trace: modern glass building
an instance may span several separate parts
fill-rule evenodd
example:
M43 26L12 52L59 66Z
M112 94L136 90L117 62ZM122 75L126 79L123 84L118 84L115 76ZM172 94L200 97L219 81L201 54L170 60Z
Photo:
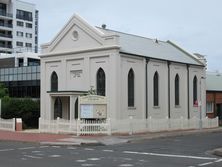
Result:
M36 98L40 98L40 67L39 65L37 66L26 66L22 67L4 68L0 68L0 83L2 83L8 88L10 97L15 97L22 98L27 97Z

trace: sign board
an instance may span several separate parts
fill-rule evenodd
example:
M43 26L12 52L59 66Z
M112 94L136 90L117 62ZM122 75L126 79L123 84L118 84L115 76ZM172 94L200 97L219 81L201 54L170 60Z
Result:
M98 119L107 118L107 101L106 97L102 96L92 95L88 95L90 96L83 96L79 98L80 112L80 118L87 119Z

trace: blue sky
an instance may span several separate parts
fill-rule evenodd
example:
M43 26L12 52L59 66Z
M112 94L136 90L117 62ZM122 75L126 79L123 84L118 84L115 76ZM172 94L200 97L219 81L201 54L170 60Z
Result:
M39 28L39 40L40 44L48 42L61 30L64 25L74 13L78 14L94 26L100 26L105 23L109 29L125 32L152 38L156 38L162 40L171 40L183 48L192 53L199 53L207 56L206 57L208 62L208 70L213 71L217 70L222 72L222 12L221 8L222 4L222 0L25 0L23 1L35 3L40 13Z

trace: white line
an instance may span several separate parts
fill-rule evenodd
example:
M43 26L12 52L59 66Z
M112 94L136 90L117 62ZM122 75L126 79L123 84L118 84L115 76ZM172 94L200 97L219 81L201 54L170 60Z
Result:
M42 159L42 157L33 156L27 155L23 155L26 157L36 159Z
M61 157L61 155L51 155L48 157L55 158Z
M48 148L50 146L41 146L38 148Z
M215 163L222 162L222 159L217 159L219 160L215 161Z
M208 162L206 163L198 164L198 166L204 166L209 165L214 163L212 162Z
M190 156L182 155L166 154L152 153L140 152L124 151L122 152L126 154L131 154L146 155L157 156L168 157L183 158L195 159L208 160L217 160L217 158L205 157Z
M113 152L113 150L101 150L104 152Z
M84 150L89 151L93 151L94 149L89 148L85 148Z
M15 150L13 149L4 149L0 150L0 152L11 151Z
M26 147L22 148L18 148L19 150L23 150L34 149L36 147Z

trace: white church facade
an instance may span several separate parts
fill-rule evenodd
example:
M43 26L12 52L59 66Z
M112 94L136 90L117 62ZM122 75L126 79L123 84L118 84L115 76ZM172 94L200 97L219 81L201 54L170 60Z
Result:
M81 119L78 101L78 97L85 95L91 88L95 89L97 94L101 96L106 96L107 101L106 114L106 118L111 121L110 129L112 133L117 132L129 132L128 127L132 126L135 132L146 131L147 126L155 126L162 120L174 120L187 121L187 126L183 125L183 128L191 128L189 120L196 119L193 123L198 126L199 119L205 119L206 115L205 67L205 63L199 59L194 55L190 54L170 41L161 41L101 28L94 27L90 25L78 15L74 15L52 41L49 43L42 45L41 66L41 108L40 129L47 129L43 122L55 123L58 117L62 120L74 123ZM175 123L175 126L179 127L182 123ZM160 128L158 130L165 130Z

